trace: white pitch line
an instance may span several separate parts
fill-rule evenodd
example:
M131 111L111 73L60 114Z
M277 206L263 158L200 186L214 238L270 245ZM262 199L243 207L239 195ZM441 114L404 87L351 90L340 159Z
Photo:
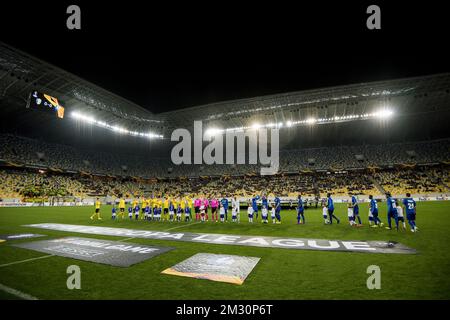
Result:
M2 284L0 284L0 290L4 291L5 292L18 297L25 300L37 300L39 299L31 295L24 293L20 291L6 286Z
M4 264L0 265L0 267L4 267L12 265L19 264L31 261L42 259L54 256L55 255L44 255L46 256L42 256L28 259L24 260L17 261Z
M179 228L186 227L201 223L201 221L198 222L192 223L191 223L179 226L173 227L165 230L163 231L167 231Z
M132 237L128 238L120 240L121 241L126 241L130 240L135 239L135 237Z

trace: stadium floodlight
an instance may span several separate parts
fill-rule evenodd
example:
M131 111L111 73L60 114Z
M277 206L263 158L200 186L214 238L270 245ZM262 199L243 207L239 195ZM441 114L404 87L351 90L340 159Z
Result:
M365 120L373 118L377 118L386 119L392 116L395 113L391 110L387 109L383 109L373 113L356 114L338 115L329 117L319 118L310 117L310 118L299 120L289 120L284 123L282 122L272 122L264 124L254 123L250 126L235 128L218 129L214 128L207 129L205 133L206 136L211 136L223 133L230 132L234 132L243 131L249 129L258 130L262 128L276 128L280 129L284 127L288 128L301 125L313 125L317 123L322 124L329 124L339 122L345 122L357 120Z
M385 119L389 118L393 115L393 111L392 111L388 109L383 109L374 113L373 115L378 118Z
M142 137L163 139L163 135L161 135L154 133L146 133L134 131L131 131L121 127L110 125L103 121L97 120L94 117L82 114L78 112L74 111L71 113L71 117L75 119L86 123L93 124L99 127L105 128L110 130L121 134L125 134L138 137Z
M120 127L114 126L112 126L112 130L115 132L121 133L126 134L124 133L129 133L128 130L125 129Z
M150 132L146 134L142 134L146 137L151 138L161 138L164 136L156 134L155 134L151 132Z
M230 131L237 132L242 132L248 128L246 127L242 126L240 127L232 128L232 130Z
M79 118L80 116L81 115L77 112L73 111L71 114L71 117L75 118Z
M91 123L95 123L96 122L95 118L91 117L92 116L83 115L74 111L74 112L71 113L71 116L76 119L81 120L85 122Z

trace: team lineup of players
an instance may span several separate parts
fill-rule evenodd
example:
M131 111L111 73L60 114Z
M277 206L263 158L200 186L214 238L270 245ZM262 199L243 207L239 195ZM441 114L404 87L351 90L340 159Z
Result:
M202 197L193 200L189 197L177 198L166 197L163 199L156 198L150 199L134 199L127 208L124 198L122 198L115 202L112 209L112 220L121 217L123 220L127 209L129 219L155 221L174 221L179 222L183 221L188 222L194 219L190 208L193 207L196 221L204 222L209 221L209 213L211 213L211 221L216 222L227 222L230 208L231 206L231 222L240 222L240 202L236 197L232 198L231 204L227 197L220 199L209 199ZM263 223L269 223L268 211L271 210L272 223L281 223L281 200L277 196L270 205L267 196L256 196L250 200L252 205L248 207L248 214L249 222L253 223L253 218L258 219L259 214L257 201L262 199L261 217ZM100 211L101 203L98 197L95 203L95 211L91 218L92 219L96 218L101 220Z
M228 214L230 207L230 202L227 197L221 199L201 197L194 199L187 197L166 197L162 199L156 198L148 199L144 198L134 199L128 207L123 197L113 204L112 213L112 219L124 218L127 210L129 219L154 221L187 222L194 220L191 210L193 206L196 221L203 222L209 221L209 211L211 215L211 222L228 222ZM264 195L255 195L249 202L247 211L249 224L258 221L259 213L258 201L261 200L261 223L269 223L269 210L272 224L281 224L281 199L277 196L271 201ZM386 193L388 229L392 229L392 220L394 220L397 231L400 224L406 230L406 225L402 207L397 199L393 198L390 193ZM411 232L419 231L416 225L416 203L408 192L402 201ZM349 225L357 227L363 226L359 212L359 201L357 195L351 195L351 200L348 204L348 217ZM322 200L322 208L324 223L331 226L334 219L338 225L341 221L334 214L334 203L331 194L327 194L327 198ZM370 226L374 228L385 226L379 217L377 200L370 194L369 213L368 217ZM234 196L231 201L231 221L240 223L240 201ZM297 199L297 224L305 224L305 205L300 193ZM100 210L101 203L97 197L95 204L95 211L91 218L101 219Z
M404 230L406 226L403 208L400 204L398 199L394 199L390 193L386 193L387 213L387 218L388 224L385 228L391 231L392 227L392 220L395 221L396 230L399 230L399 225L401 221ZM402 201L406 214L406 218L410 227L411 232L417 232L418 228L416 225L416 202L408 192ZM356 195L351 195L351 200L348 204L348 219L350 226L363 226L359 212L359 201ZM378 204L376 199L371 195L369 197L369 213L368 215L369 225L374 228L383 227L384 225L379 217ZM324 223L329 224L333 224L333 218L340 224L340 220L334 215L334 202L329 193L326 200L322 202ZM298 222L302 217L304 222L303 209L301 214L298 208ZM297 207L300 208L300 203Z

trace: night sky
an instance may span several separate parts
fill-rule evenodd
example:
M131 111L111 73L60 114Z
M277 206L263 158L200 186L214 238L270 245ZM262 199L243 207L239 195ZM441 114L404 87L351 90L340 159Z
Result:
M3 0L1 6L0 40L79 76L139 104L153 112L160 112L219 101L306 89L444 72L450 72L449 61L450 51L447 47L449 28L442 4L428 1L419 5L408 1L377 2L382 11L382 29L373 31L366 29L366 7L373 2L362 1L331 5L324 2L302 6L285 3L244 5L240 2L225 1L212 4L165 2L145 6L142 1L121 1L115 4L99 1L53 1L15 2L7 4ZM67 30L65 10L69 4L79 4L82 12L82 30Z

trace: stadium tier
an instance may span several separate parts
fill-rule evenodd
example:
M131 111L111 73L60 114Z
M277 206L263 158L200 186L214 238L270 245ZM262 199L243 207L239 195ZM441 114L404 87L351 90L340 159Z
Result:
M169 158L152 158L153 154L143 155L133 155L117 153L108 153L85 149L76 148L65 145L52 144L28 138L2 134L0 138L0 159L3 163L18 166L28 166L63 171L72 173L81 172L92 174L126 177L153 178L217 176L230 175L234 176L245 175L255 175L259 173L260 166L256 165L173 165ZM320 148L309 148L298 150L285 150L280 152L280 173L293 173L330 170L335 171L354 169L383 168L394 166L407 166L411 164L428 165L450 161L450 139L410 143L398 143L382 145L347 146Z
M81 149L67 145L55 144L10 134L0 134L0 161L3 168L0 173L3 182L0 188L0 198L6 201L33 201L57 197L72 201L100 196L105 198L147 196L161 197L165 194L178 195L188 194L193 197L200 194L210 197L219 196L235 196L245 199L264 192L271 197L276 195L292 199L301 191L308 199L324 198L329 191L338 198L345 198L354 193L360 195L363 199L369 195L379 196L388 191L396 195L403 195L408 192L419 196L448 194L449 180L450 139L418 142L377 145L343 146L323 148L309 148L298 150L281 150L280 155L280 172L274 176L260 176L258 165L173 165L168 158L153 158L149 156L99 152L87 148Z
M346 199L352 194L359 195L362 200L367 199L368 195L380 197L387 191L396 196L404 196L407 192L419 197L434 196L440 197L449 196L450 176L449 165L443 165L423 166L405 170L401 168L391 169L369 169L353 171L327 172L317 172L290 174L282 174L274 176L234 176L160 179L150 180L90 175L79 173L75 174L20 168L13 169L7 168L0 170L0 178L2 182L0 189L0 201L10 202L23 200L32 201L40 200L46 201L50 198L60 198L70 202L79 202L99 196L110 202L119 197L131 198L140 197L155 197L159 198L169 195L173 197L188 195L192 197L203 195L208 198L221 197L236 197L245 201L257 194L266 194L271 198L278 196L292 200L301 192L306 199L313 200L325 198L327 193L335 195L336 199Z

